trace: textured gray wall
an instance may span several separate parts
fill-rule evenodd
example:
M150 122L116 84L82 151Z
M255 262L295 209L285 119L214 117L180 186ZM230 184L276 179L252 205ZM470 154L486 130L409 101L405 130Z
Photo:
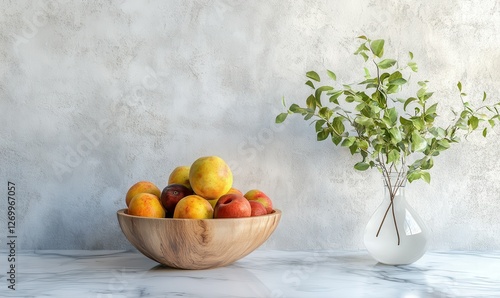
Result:
M499 99L500 63L500 7L495 0L443 1L358 0L338 1L115 1L111 3L46 0L34 3L30 1L2 1L0 9L0 107L1 173L0 206L6 210L7 180L16 183L18 249L119 249L131 247L122 235L117 223L115 211L124 207L124 196L129 186L139 180L151 180L163 188L171 170L178 165L188 165L200 156L219 155L230 163L235 175L235 187L245 190L258 187L268 193L283 212L282 223L264 247L288 249L324 248L363 249L362 235L365 224L381 200L382 190L378 171L356 172L352 167L355 161L350 154L328 142L317 143L312 128L297 115L279 127L274 124L275 115L283 111L280 97L285 96L289 103L302 103L310 91L304 84L304 72L332 68L342 82L355 82L362 76L360 59L351 55L357 45L354 37L362 34L387 40L387 55L413 51L421 69L414 80L428 79L445 117L451 116L447 109L460 105L455 83L462 79L465 91L479 99L484 89L492 98ZM500 162L498 158L500 141L498 128L486 139L476 135L437 158L431 185L416 181L407 188L408 200L427 222L431 231L431 249L500 249ZM6 213L0 213L0 236L6 240Z

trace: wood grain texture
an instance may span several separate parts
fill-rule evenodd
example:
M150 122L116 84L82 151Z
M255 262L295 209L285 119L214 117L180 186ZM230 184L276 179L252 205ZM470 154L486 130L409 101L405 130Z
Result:
M205 269L225 266L246 256L265 242L277 227L281 217L281 211L279 210L267 215L243 218L219 219L184 219L162 218L150 218L133 216L126 213L126 209L117 210L118 221L123 232L130 243L146 256L166 266L183 269Z

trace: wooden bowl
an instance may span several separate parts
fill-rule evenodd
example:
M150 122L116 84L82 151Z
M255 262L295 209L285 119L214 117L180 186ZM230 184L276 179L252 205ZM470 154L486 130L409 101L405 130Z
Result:
M281 210L276 210L271 214L259 216L240 218L208 219L185 219L163 218L151 218L134 216L126 213L127 209L122 209L117 212L118 221L123 232L130 243L146 256L155 261L170 267L184 269L205 269L225 266L242 258L253 251L266 241L276 228L281 217Z

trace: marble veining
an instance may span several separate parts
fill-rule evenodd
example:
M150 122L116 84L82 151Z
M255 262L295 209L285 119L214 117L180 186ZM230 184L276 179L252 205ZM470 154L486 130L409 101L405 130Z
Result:
M5 267L1 271L2 288L0 297L152 297L373 297L402 297L406 298L429 297L500 297L500 251L480 252L430 252L414 264L405 266L385 266L371 259L365 251L299 251L257 250L239 261L225 267L206 270L181 270L164 267L135 251L121 251L45 250L45 251L22 251L17 256L16 291L7 289ZM1 258L5 259L7 253L3 250Z

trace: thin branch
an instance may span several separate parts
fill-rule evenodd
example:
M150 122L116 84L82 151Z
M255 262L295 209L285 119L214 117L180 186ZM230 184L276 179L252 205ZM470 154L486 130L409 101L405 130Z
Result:
M392 213L394 221L396 232L398 240L398 247L400 244L400 237L397 224L395 214L394 208L394 204L392 204Z
M394 207L394 202L395 196L400 188L403 184L405 180L404 171L402 170L399 171L395 170L397 174L396 181L392 181L390 176L394 163L391 163L391 171L388 171L384 161L383 156L379 152L379 166L383 173L383 178L387 187L389 191L390 198L390 202L388 207L385 212L376 234L376 237L378 237L382 227L388 214L389 210L392 210L393 219L398 240L398 245L400 245L400 237L399 230L397 224ZM394 188L392 183L392 182L394 182Z

